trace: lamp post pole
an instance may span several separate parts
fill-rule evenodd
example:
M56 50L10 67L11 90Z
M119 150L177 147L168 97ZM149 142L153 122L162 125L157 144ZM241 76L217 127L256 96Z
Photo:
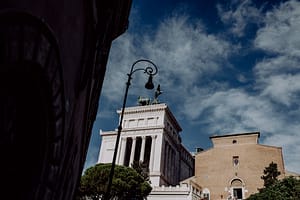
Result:
M131 84L132 75L137 71L141 71L141 70L149 76L148 82L145 84L145 88L148 89L153 89L154 87L152 80L152 77L157 74L157 68L155 64L151 61L146 59L141 59L134 62L131 67L130 73L126 74L128 75L128 79L126 83L126 87L121 114L121 115L118 128L117 136L115 146L112 163L107 187L106 192L103 197L103 200L109 200L112 183L112 178L113 180L115 166L119 142L122 129L123 118L124 112L126 105L127 98L129 87ZM134 69L135 65L142 62L147 64L149 65L144 68L140 68Z

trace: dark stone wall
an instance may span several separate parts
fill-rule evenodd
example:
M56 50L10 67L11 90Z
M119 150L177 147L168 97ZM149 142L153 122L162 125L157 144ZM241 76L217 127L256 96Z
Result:
M1 196L8 196L12 199L39 199L48 200L73 199L74 195L85 161L93 123L96 115L109 52L112 41L126 30L128 23L128 18L132 0L100 0L96 1L80 0L65 1L61 0L1 0L0 5L0 133L0 147L1 171L4 175L2 181L4 185L1 189Z

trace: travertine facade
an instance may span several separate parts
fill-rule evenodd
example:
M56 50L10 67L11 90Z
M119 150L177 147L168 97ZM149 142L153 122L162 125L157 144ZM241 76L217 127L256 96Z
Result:
M118 150L116 163L120 165L131 166L132 161L143 161L149 166L151 185L154 186L174 186L178 185L180 181L192 176L194 173L194 159L181 143L181 138L179 134L181 130L180 126L166 104L156 104L152 105L129 107L125 108L122 126L123 126ZM113 155L117 131L110 131L108 132L100 132L102 139L98 162L99 163L111 163ZM118 111L119 115L122 111Z
M281 173L280 178L284 177L285 173L281 147L276 147L257 144L260 134L259 132L252 132L254 133L230 134L232 135L214 136L210 137L213 144L213 148L197 153L195 159L195 175L196 181L202 188L209 200L230 199L230 197L237 199L244 199L248 197L252 194L259 191L256 189L263 187L263 181L261 178L264 169L272 162L277 163L278 169Z

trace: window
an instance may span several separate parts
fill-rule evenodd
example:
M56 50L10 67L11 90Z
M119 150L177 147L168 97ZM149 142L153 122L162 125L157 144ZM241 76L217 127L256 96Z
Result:
M235 166L239 165L239 156L233 156L233 166Z
M210 196L209 198L209 193L204 193L203 196L205 200L209 200Z
M128 123L128 127L131 128L132 127L136 127L137 125L137 120L133 119L130 119Z
M233 140L232 143L235 144L237 143L237 140Z
M209 189L205 188L203 190L203 199L206 200L210 200L210 193Z
M145 125L145 120L143 119L138 119L138 125L137 123L138 127L141 127Z
M155 119L153 118L148 118L148 126L152 126L157 124L155 124Z

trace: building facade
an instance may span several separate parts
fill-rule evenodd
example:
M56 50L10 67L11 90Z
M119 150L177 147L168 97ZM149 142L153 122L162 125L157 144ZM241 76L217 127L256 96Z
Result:
M0 169L3 173L0 179L5 183L0 189L1 196L7 196L11 199L28 200L67 200L74 199L75 190L78 185L85 162L93 124L97 114L99 98L105 74L108 57L112 41L127 30L131 0L95 0L91 1L83 0L0 0L0 7L0 155L2 163ZM27 160L20 171L20 161L19 157Z
M269 146L258 144L258 140L260 135L259 131L250 133L232 134L229 135L215 136L210 137L213 144L213 148L200 152L195 155L195 173L196 183L200 185L203 189L204 196L209 200L230 199L244 199L248 197L252 194L258 192L258 188L263 188L263 180L260 178L263 174L263 170L272 162L276 163L281 174L278 178L283 178L285 175L284 165L281 147Z
M130 166L135 161L140 161L146 163L149 169L149 175L152 187L167 186L174 186L179 185L179 182L194 175L194 159L187 149L182 145L181 140L180 132L182 129L166 104L154 104L152 105L138 106L125 108L120 141L117 156L116 164ZM98 163L111 163L114 151L117 131L106 131L108 132L99 131L102 139L99 156ZM121 110L117 111L120 115Z

